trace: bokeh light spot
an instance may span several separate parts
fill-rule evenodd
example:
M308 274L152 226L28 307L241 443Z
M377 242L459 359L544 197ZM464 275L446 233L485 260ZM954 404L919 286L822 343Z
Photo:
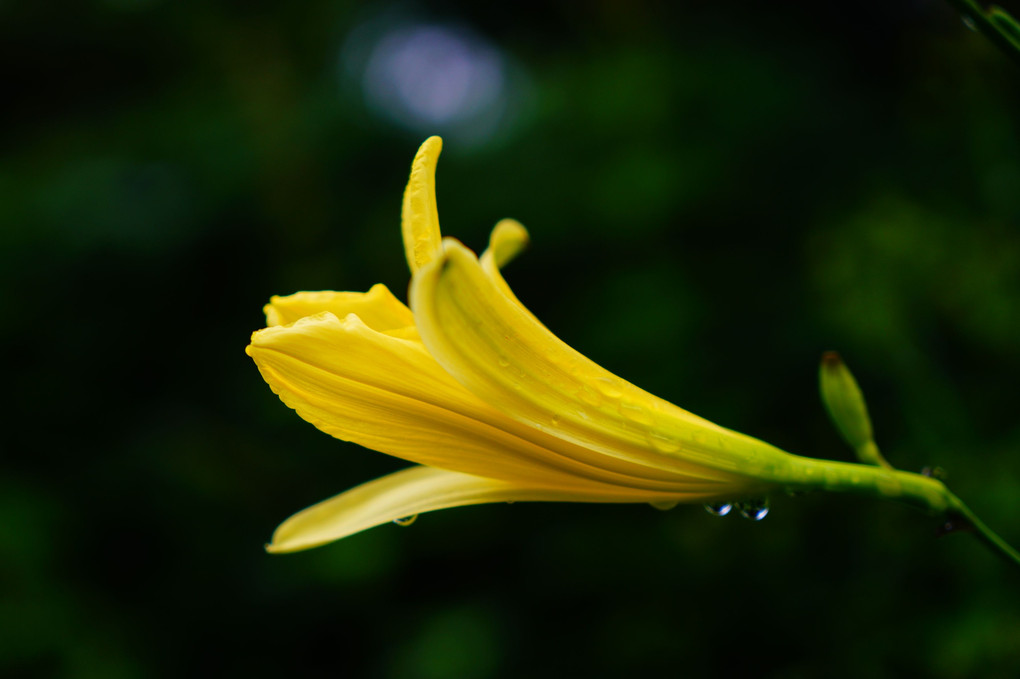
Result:
M437 23L389 22L377 21L367 23L352 33L344 47L343 60L345 74L358 88L366 106L373 115L397 124L419 134L443 134L464 143L481 142L492 136L510 121L511 99L520 94L507 58L498 48L474 32L458 26Z

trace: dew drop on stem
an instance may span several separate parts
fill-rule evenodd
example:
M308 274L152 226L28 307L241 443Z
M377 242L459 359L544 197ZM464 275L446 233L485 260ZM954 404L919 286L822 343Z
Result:
M712 515L722 517L730 513L733 508L733 503L724 502L722 503L710 503L704 505L705 510Z
M768 515L770 510L769 503L767 498L758 498L737 503L737 507L742 517L754 521L759 521L763 519Z

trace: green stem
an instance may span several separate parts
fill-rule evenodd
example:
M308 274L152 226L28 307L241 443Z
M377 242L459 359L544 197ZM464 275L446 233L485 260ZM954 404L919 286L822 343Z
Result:
M793 490L820 490L858 494L906 503L933 515L950 519L962 517L972 526L980 539L997 554L1015 565L1020 567L1020 553L987 526L954 494L940 480L919 474L871 465L848 463L792 456L791 464L781 469L775 468L773 478Z
M984 9L973 0L947 0L951 5L964 17L972 22L975 29L979 31L997 46L1000 50L1020 65L1020 48L1007 36L1002 33L989 19L985 13Z
M1001 557L1015 565L1020 566L1020 553L991 529L982 521L961 501L953 494L952 498L955 502L955 511L973 526L977 535L984 543Z

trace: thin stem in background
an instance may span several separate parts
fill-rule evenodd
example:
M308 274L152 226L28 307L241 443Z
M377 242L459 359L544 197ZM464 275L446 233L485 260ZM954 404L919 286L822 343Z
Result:
M994 11L1001 20L1007 20L1016 26L1016 23L1009 14L1000 8L994 7L987 12L973 0L947 0L962 15L970 27L980 32L992 42L1007 56L1020 66L1020 44L989 18Z

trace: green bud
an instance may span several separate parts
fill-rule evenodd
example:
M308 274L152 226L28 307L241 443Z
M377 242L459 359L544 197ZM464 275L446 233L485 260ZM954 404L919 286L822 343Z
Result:
M859 460L868 464L889 467L888 463L883 459L873 439L873 432L865 401L857 382L838 354L830 351L823 354L819 373L821 397L831 418L843 438L855 451Z

